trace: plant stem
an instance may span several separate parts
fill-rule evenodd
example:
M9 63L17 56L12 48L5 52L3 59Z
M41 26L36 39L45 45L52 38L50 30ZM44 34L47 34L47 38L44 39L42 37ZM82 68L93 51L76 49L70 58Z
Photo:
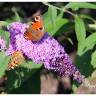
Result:
M48 3L44 2L43 3L43 4L48 6L53 7L59 10L67 13L73 16L74 18L76 15L68 10L65 9L65 7L61 8L60 8L56 6L54 6Z

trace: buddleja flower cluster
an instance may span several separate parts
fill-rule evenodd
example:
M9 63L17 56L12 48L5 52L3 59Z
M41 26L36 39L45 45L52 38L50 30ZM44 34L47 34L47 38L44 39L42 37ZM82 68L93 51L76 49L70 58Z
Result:
M83 77L75 66L72 62L72 61L66 52L65 53L64 47L61 46L57 41L58 40L56 40L46 32L45 34L40 41L36 42L36 41L34 42L30 40L26 40L24 37L24 33L28 27L28 25L18 22L13 22L15 23L10 24L10 26L8 26L8 29L10 33L10 44L8 50L6 52L7 55L11 55L13 52L17 50L22 52L24 55L25 56L33 61L34 63L41 64L41 63L44 64L45 68L49 70L53 70L59 74L61 76L67 76L65 77L73 76L74 79L81 83L83 79Z

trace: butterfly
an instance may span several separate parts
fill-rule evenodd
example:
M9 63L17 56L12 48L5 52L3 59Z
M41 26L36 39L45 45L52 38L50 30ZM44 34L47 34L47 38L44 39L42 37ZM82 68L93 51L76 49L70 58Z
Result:
M8 66L8 70L14 69L15 67L23 63L24 63L25 59L22 53L23 52L18 51L15 51L11 56Z
M44 36L44 31L43 22L41 21L43 21L41 17L42 16L37 16L33 19L35 20L30 24L32 25L29 25L29 26L25 32L24 34L24 38L27 40L38 41Z

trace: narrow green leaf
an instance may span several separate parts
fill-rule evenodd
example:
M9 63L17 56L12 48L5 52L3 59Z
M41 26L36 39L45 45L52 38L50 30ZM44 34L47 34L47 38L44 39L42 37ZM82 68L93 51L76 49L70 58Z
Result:
M92 29L96 30L96 23L94 24L89 24L88 26Z
M5 32L2 28L0 31L0 36L4 38L6 42L6 46L10 45L9 44L9 38L10 40L9 36L10 38L10 33L6 31Z
M62 18L64 13L63 11L60 11L60 14L58 14L58 18Z
M59 29L58 29L54 35L56 36L60 36L61 35L65 32L71 32L69 31L74 29L74 23L72 22L67 21L65 24L63 21L60 22L64 23L64 25L61 25ZM64 17L64 19L65 19L65 18ZM59 25L60 25L60 24L59 23Z
M85 41L82 43L82 47L80 44L79 48L79 52L78 52L80 56L81 53L81 55L85 53L86 51L91 50L94 46L95 44L96 46L96 32L87 37Z
M4 36L6 43L7 48L9 45L10 33L6 31L5 30L5 34Z
M56 27L53 33L53 26L50 19L48 14L47 13L43 15L44 19L44 25L45 31L49 32L50 35L54 35L61 27L69 22L68 20L64 18L65 19L61 18L60 17L60 16L57 17L55 21L56 25Z
M21 21L21 19L18 13L17 14L17 10L14 6L12 9L12 10L14 13L15 14L15 18L14 19L19 22Z
M85 42L81 42L83 43L78 43L78 48L77 52L78 56L82 56L80 55L84 54Z
M57 15L57 10L54 7L49 7L47 12L43 14L43 19L44 19L44 28L45 28L45 31L49 32L50 35L54 35L64 25L67 24L69 21L68 21L69 20L64 18L64 19L62 17L63 16L63 12L60 12L60 14ZM53 14L53 13L55 13ZM54 18L52 19L52 18ZM53 23L54 22L54 24ZM55 27L54 26L55 25ZM55 11L54 10L55 10ZM54 11L54 12L53 11Z
M65 7L65 9L69 9L70 8L74 10L76 10L80 8L87 8L92 9L96 9L96 5L91 3L85 2L72 2L68 3Z
M49 14L51 19L53 22L54 23L57 16L57 9L53 7L49 7L48 10L48 14Z
M52 26L53 27L51 31L52 31L53 34L56 28L56 22L57 16L57 12L56 8L52 7L49 7L48 9L48 13Z
M73 46L73 43L72 39L68 37L67 39Z
M56 23L57 27L54 32L53 34L52 29L53 28L51 23L46 29L46 30L50 30L48 32L52 35L53 35L63 26L67 23L68 23L68 20L66 19L58 19L57 17Z
M5 21L0 21L0 27L5 26L7 26L9 23Z
M84 44L86 36L86 32L85 25L83 19L82 19L78 16L76 16L75 19L75 29L76 35L78 42L78 49L77 54L80 55L81 55L84 48L85 47Z
M94 68L96 68L96 51L92 53L91 59L91 63Z
M86 31L84 21L78 16L76 16L75 19L75 30L77 39L79 43L81 42L85 42L84 41L86 37Z
M4 30L0 29L0 35L1 37L5 35L3 35Z
M93 46L96 44L96 32L87 37L85 41L86 43L85 44L87 45L85 45L87 49L91 49L89 48Z
M95 21L92 17L87 14L80 14L80 17L86 19L88 19L95 22Z
M7 68L8 63L10 58L6 56L4 52L0 52L0 79L5 73L5 71Z

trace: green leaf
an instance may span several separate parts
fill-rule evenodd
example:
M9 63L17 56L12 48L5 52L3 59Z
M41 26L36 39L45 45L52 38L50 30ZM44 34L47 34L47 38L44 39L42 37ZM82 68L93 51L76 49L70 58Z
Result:
M6 56L4 52L0 52L0 79L5 73L5 71L7 68L8 63L10 58L7 56Z
M67 22L62 26L58 29L60 30L56 30L58 31L53 35L57 36L60 36L61 35L65 32L70 32L70 30L74 30L74 23L72 22L68 22L70 21ZM63 21L62 23L64 23Z
M72 2L68 3L65 7L65 9L69 9L70 8L74 10L78 10L79 8L83 8L96 9L96 5L91 3L85 2Z
M5 31L2 29L0 29L0 36L4 38L6 42L6 46L10 45L9 44L9 38L10 40L9 36L10 38L10 33L6 31Z
M89 24L88 26L92 29L96 30L96 23L94 24Z
M96 51L92 53L91 59L91 63L94 68L96 68Z
M10 33L6 31L5 30L5 34L4 36L6 43L7 48L9 45Z
M83 54L81 53L84 47L84 44L86 36L86 31L84 21L78 16L76 16L75 19L75 29L76 35L78 42L78 53L77 51L78 55Z
M80 14L80 17L86 19L93 21L95 21L92 17L87 14Z
M96 43L96 32L92 34L86 38L85 42L86 50L90 49L94 48L93 47Z
M58 14L58 18L62 18L64 13L63 11L60 11L60 14Z
M9 24L13 22L14 22L13 18L7 18L5 21L9 23Z
M75 19L75 29L76 35L78 42L78 50L77 54L80 55L84 53L82 53L84 48L85 48L84 44L86 36L86 32L85 25L83 19L82 19L78 16L76 16Z
M80 57L83 53L84 54L85 42L81 42L83 43L78 43L78 48L77 53Z
M46 20L47 16L46 18L44 20L45 31L49 32L50 35L54 35L61 27L69 22L67 19L62 19L64 18L57 17L56 22L56 27L53 33L53 27L51 22L49 18L49 21L47 18Z
M82 42L82 46L80 45L79 44L79 48L78 51L79 49L78 54L81 55L88 51L89 50L91 50L96 44L96 33L94 33L92 34L86 38L84 42Z
M21 21L21 19L18 13L17 14L17 10L14 6L12 9L12 10L14 13L15 14L15 18L14 19L19 22Z
M2 37L3 36L4 38L3 32L5 31L1 29L0 30L0 36Z
M84 41L86 37L86 32L85 25L83 19L82 19L78 16L76 16L75 21L75 30L77 39L80 44L80 42L84 42Z
M52 7L49 7L47 12L45 13L47 14L44 14L43 18L44 16L44 21L47 22L49 22L50 20L50 22L52 25L51 24L52 28L51 33L55 33L54 32L56 28L56 24L57 12L56 8ZM47 28L49 26L48 24ZM46 24L45 22L44 25ZM46 30L46 25L45 28Z
M52 7L49 7L48 9L48 13L50 17L51 22L53 27L53 32L55 28L56 30L56 24L57 12L56 8Z
M22 83L26 80L33 74L35 74L33 73L40 69L42 65L40 64L35 64L31 61L29 61L25 63L20 66L21 67L16 68L13 70L7 72L8 79L6 85L6 91L9 92L13 89L16 88L20 87Z
M45 28L45 31L49 32L50 35L54 35L63 25L69 22L67 19L64 18L64 19L62 17L63 16L63 13L61 11L59 15L57 15L57 12L56 9L53 9L54 7L52 7L52 9L50 9L51 7L49 7L48 11L45 14L43 14L43 19L44 19L44 28ZM54 14L53 14L52 10L54 11ZM54 21L54 24L53 24ZM54 14L56 14L54 15ZM55 11L54 10L55 10ZM52 19L53 18L53 19Z
M5 26L7 26L9 23L5 21L0 21L0 27Z

